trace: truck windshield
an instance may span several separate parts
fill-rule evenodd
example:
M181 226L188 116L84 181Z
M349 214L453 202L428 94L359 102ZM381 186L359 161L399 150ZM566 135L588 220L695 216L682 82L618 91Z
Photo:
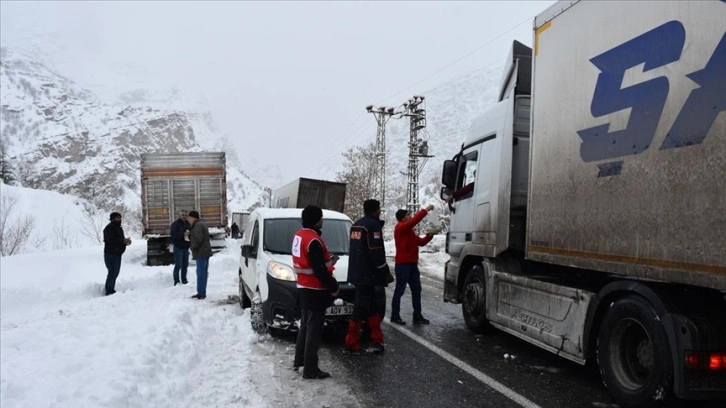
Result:
M284 254L291 254L292 241L294 235L301 227L301 223L299 218L292 219L271 219L265 220L264 229L264 250L275 253ZM322 236L327 246L328 250L331 254L347 255L349 250L349 233L352 223L347 220L339 220L323 219Z

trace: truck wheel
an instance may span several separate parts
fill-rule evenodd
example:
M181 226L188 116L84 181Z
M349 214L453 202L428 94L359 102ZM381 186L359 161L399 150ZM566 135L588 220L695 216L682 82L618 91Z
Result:
M669 397L672 391L673 371L671 354L665 331L657 315L649 303L641 297L631 296L616 301L610 305L599 331L597 350L597 359L603 381L606 387L621 406L634 406L643 407L656 405Z
M486 318L486 277L483 269L479 266L474 266L467 274L464 285L463 291L462 312L467 328L477 333L483 333L489 328L489 324Z
M265 334L267 331L267 324L264 322L262 306L262 301L259 292L257 292L251 302L250 315L250 319L252 328L256 333L261 334Z
M239 303L241 308L243 309L251 307L251 302L245 291L244 284L244 282L242 278L240 272L239 279Z

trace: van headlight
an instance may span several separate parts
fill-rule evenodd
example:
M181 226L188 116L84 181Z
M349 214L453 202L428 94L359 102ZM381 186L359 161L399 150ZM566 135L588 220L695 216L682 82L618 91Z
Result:
M274 278L280 280L291 281L295 281L296 277L291 267L287 265L278 262L270 261L267 268L267 273Z

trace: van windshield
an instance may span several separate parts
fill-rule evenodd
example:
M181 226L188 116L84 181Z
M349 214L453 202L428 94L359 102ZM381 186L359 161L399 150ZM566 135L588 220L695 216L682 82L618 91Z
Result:
M290 219L269 219L264 221L264 233L263 250L280 254L291 254L292 241L294 235L301 227L301 222L299 218L292 218ZM323 219L322 236L330 253L340 255L348 255L349 247L349 233L352 223L347 220L339 220Z

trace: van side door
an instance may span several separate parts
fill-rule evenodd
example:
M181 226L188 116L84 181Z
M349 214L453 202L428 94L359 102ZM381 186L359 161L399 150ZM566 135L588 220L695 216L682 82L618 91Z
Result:
M242 278L245 284L252 294L251 298L259 287L257 270L259 267L259 263L258 258L259 254L260 240L259 221L255 220L251 230L248 236L243 237L242 255L240 263L240 268L242 272Z

